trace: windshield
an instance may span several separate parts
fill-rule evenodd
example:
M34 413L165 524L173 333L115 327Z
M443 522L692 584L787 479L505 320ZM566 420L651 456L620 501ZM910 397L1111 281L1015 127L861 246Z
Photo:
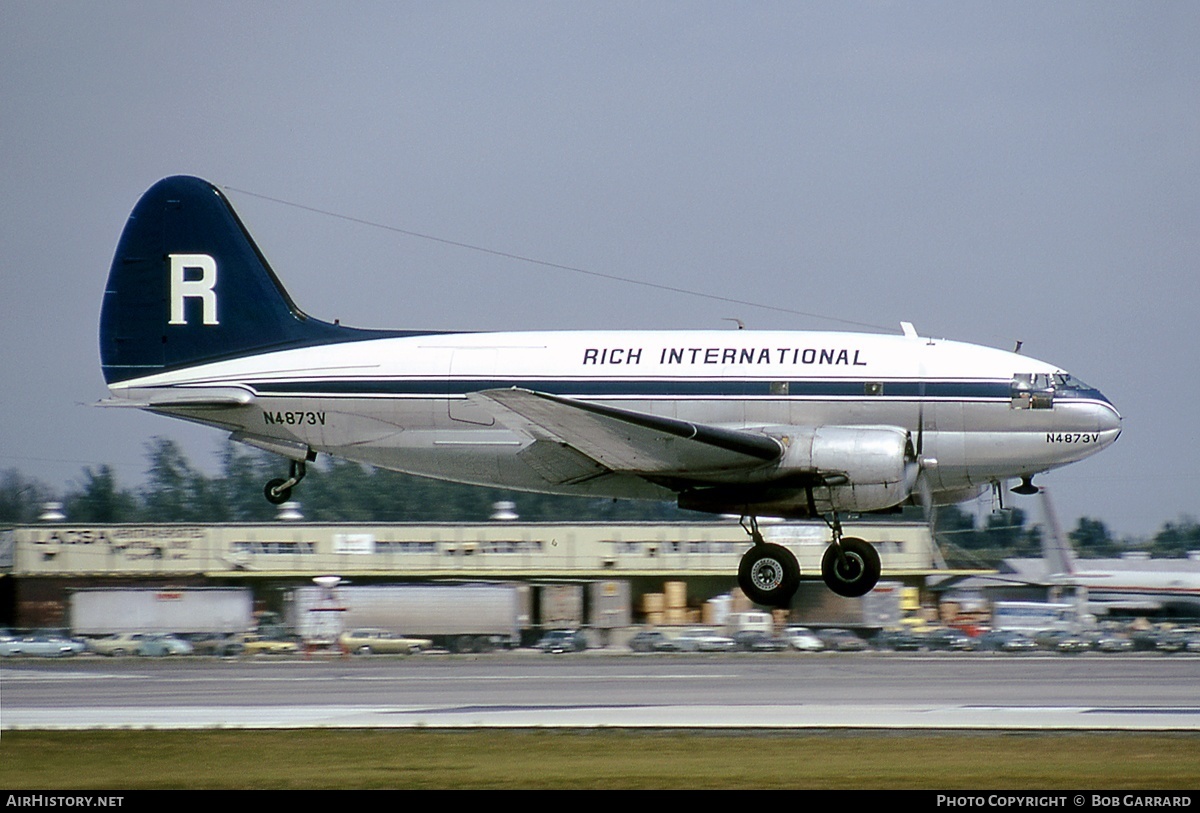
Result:
M1067 373L1056 373L1053 377L1055 387L1061 392L1070 391L1080 392L1093 390L1094 388Z

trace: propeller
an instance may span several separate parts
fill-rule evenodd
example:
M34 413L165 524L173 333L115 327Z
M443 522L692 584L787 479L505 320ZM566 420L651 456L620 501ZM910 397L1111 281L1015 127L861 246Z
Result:
M938 465L936 459L924 457L924 385L923 380L920 386L920 399L918 403L918 425L914 460L912 465L915 469L910 493L916 495L923 512L924 519L929 529L932 553L936 569L947 569L947 565L937 541L936 532L936 522L937 516L932 487L929 481L928 470Z

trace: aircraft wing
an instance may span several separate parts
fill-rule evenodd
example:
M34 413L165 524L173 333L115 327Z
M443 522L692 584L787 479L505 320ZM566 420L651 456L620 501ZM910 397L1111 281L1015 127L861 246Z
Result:
M486 390L478 394L506 426L534 440L527 461L554 482L575 482L605 473L616 472L688 479L703 479L703 474L755 469L780 459L782 448L778 441L763 434L724 428L591 403L519 388Z

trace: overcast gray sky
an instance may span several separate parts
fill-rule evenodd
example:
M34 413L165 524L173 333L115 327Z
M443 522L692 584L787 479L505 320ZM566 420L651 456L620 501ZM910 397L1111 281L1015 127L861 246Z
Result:
M107 394L99 371L97 329L101 293L118 235L134 202L159 177L188 172L228 187L541 260L896 330L907 319L923 334L1011 348L1059 365L1109 394L1126 418L1123 438L1099 456L1045 476L1068 526L1081 514L1099 518L1120 534L1145 535L1197 508L1197 333L1196 259L1200 250L1200 4L1185 2L821 2L385 2L0 2L0 258L0 351L7 384L0 393L0 462L59 487L79 479L83 466L111 463L127 486L140 482L149 437L176 436L201 464L224 436L144 413L89 408ZM736 316L755 329L842 329L840 323L616 283L373 229L233 191L228 194L299 305L316 316L361 326L444 329L723 328Z

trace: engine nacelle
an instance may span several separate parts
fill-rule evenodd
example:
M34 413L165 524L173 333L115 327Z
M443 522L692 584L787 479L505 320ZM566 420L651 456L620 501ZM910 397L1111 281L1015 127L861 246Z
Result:
M767 429L767 433L781 442L785 450L777 466L777 473L784 478L793 473L814 475L813 500L819 513L834 511L861 512L883 510L903 503L912 492L917 472L910 434L902 428L887 426L823 426L814 428L782 427Z
M906 464L912 461L913 455L908 431L898 427L882 426L822 426L813 428L801 427L774 427L766 429L765 433L779 440L784 447L784 452L778 464L781 469L816 471L831 475L842 474L851 480L863 483L890 483L904 479Z
M677 499L681 508L718 513L755 513L768 516L807 517L835 512L866 512L887 510L905 502L912 493L919 469L908 430L893 426L770 426L758 430L778 441L784 450L776 464L756 470L751 476L724 484L682 491Z

